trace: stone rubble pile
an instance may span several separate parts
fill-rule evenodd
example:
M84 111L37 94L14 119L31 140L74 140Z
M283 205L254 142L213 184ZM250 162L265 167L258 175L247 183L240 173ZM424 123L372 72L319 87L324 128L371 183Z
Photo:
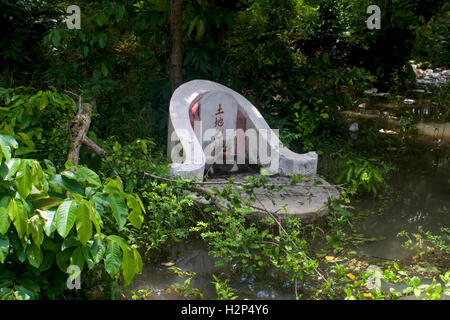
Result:
M412 67L416 75L417 79L417 84L422 87L428 87L433 85L440 86L447 83L450 79L450 70L443 70L439 68L422 70L416 64L412 64Z

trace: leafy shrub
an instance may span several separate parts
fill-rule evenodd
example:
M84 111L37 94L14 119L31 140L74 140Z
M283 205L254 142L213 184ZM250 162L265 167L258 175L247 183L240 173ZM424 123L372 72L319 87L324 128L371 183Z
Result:
M162 156L151 150L154 145L152 141L144 139L138 139L132 143L122 146L115 138L111 138L105 143L105 148L108 152L108 156L102 160L100 172L105 176L113 176L117 173L125 182L124 188L128 193L138 192L147 211L142 228L130 230L129 237L132 242L138 244L148 255L151 251L154 254L171 243L186 238L190 233L189 228L196 223L195 214L198 209L194 205L191 194L184 193L190 183L186 180L178 180L173 184L156 181L146 174L151 173L164 176L168 175L168 167L162 161Z
M137 228L141 227L144 209L138 196L125 193L120 178L107 179L103 184L97 174L86 167L66 163L67 169L58 174L51 161L45 160L46 170L43 169L38 161L13 157L14 150L20 148L17 142L12 136L0 135L0 179L0 264L0 292L2 298L52 298L60 298L67 293L66 281L67 277L66 273L70 265L78 266L80 272L84 270L91 270L96 266L100 266L112 277L119 277L119 270L123 276L125 285L129 284L133 278L142 268L142 261L137 249L129 246L123 238L117 235L128 223Z
M18 156L26 155L29 157L40 159L48 159L56 163L58 167L64 167L65 157L70 146L70 138L71 132L70 127L70 123L75 114L77 108L73 100L65 94L61 94L53 90L35 92L34 88L19 87L17 88L0 88L0 133L14 137L20 144L15 154Z
M180 192L181 185L172 186L165 183L158 183L154 181L146 185L146 191L143 191L141 195L146 206L147 212L145 222L140 230L134 230L131 236L133 240L137 241L141 246L146 248L146 253L160 249L169 244L187 238L190 234L190 227L196 224L194 212L195 208L191 195Z
M370 159L366 160L358 157L354 157L345 161L345 166L337 178L338 182L345 182L347 185L351 193L372 194L370 195L376 196L383 187L385 183L383 175L388 169L387 165L383 162L379 161L376 159ZM380 169L372 163L379 162L382 168Z

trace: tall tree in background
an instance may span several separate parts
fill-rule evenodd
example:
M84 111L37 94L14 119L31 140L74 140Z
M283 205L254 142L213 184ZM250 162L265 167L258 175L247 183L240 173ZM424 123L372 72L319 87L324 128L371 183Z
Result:
M170 32L171 46L169 73L171 92L173 93L178 86L182 83L182 64L183 60L182 55L182 10L183 0L171 0L169 18Z

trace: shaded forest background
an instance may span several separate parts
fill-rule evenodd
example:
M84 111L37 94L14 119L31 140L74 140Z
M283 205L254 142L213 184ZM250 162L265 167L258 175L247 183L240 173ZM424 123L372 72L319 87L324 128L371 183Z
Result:
M450 65L448 34L449 2L428 0L368 1L335 1L253 0L239 1L185 0L172 2L181 4L181 15L173 17L180 26L180 71L183 82L195 79L208 79L224 84L245 95L260 109L271 125L287 132L310 134L328 124L315 119L314 114L333 114L339 105L344 108L352 103L352 97L373 86L383 90L399 90L414 82L415 78L409 63L413 59L438 68ZM73 91L87 99L95 97L97 104L96 117L92 125L93 133L102 138L117 136L123 142L150 137L161 146L165 146L168 104L171 94L170 77L177 77L177 71L170 62L173 47L170 29L170 0L136 1L79 1L82 26L80 30L68 30L63 20L71 1L9 1L1 0L1 21L0 58L2 67L1 82L4 87L31 86L38 90L50 88ZM379 5L382 13L381 30L368 30L366 8L371 4ZM311 128L306 128L302 122L311 122Z

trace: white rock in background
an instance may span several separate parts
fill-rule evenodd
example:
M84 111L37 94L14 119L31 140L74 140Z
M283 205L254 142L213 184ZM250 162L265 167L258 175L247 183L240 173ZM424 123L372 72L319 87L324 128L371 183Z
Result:
M349 128L349 131L353 133L358 132L359 129L358 124L359 123L352 123Z
M396 135L400 134L399 133L395 131L391 130L380 129L379 132L383 134Z
M366 105L366 103L363 103L359 105L358 104L358 108L363 109L365 109Z
M374 94L378 92L378 89L377 88L374 88L366 90L363 92L366 94Z
M415 102L415 100L411 99L405 99L404 102L406 104L414 104Z
M441 78L441 74L439 73L433 73L431 76L436 79L440 79Z
M418 84L428 85L432 83L430 79L418 79L417 81L417 85Z

